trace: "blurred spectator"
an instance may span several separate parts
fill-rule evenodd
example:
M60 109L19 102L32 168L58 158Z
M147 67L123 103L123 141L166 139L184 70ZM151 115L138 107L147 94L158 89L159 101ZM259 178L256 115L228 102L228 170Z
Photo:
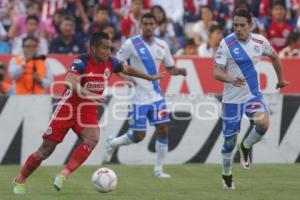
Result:
M64 9L66 10L66 14L73 16L77 26L76 26L78 34L83 33L81 32L86 32L90 25L90 22L87 16L83 6L81 0L44 0L42 6L43 7L42 14L42 20L46 21L52 18L56 10L60 9Z
M62 9L57 9L59 10L56 10L52 17L46 21L46 38L49 42L53 40L52 39L58 36L59 34L59 25L61 21L61 19L65 16L67 16L67 14L66 10Z
M126 17L130 14L131 10L131 5L133 1L134 0L113 0L112 3L112 8L116 16L121 19ZM142 13L144 13L149 12L152 6L151 1L152 0L143 0L141 1L142 5Z
M178 50L175 55L179 56L180 55L197 55L197 47L193 39L191 38L186 38L184 42L184 48Z
M209 41L207 42L202 43L198 48L198 55L201 57L214 57L215 54L219 45L219 44L223 38L223 34L222 29L219 25L212 25L210 28Z
M209 32L210 28L213 24L217 24L218 23L213 20L213 14L211 8L208 6L202 6L200 9L201 19L194 25L193 30L193 38L197 46L204 42L208 42L209 38Z
M13 39L13 38L22 34L26 31L26 26L25 28L26 21L26 17L30 15L34 15L40 18L41 12L41 6L39 2L37 1L30 1L30 2L26 4L26 12L27 13L18 15L11 26L8 33L9 38ZM39 24L39 29L38 27L39 34L44 35L45 35L46 26L46 22L42 20L41 20Z
M195 22L197 21L199 17L198 15L200 6L198 6L198 4L193 0L185 0L184 3L184 22Z
M271 11L272 19L265 22L264 28L265 29L261 30L261 34L265 35L270 42L274 49L278 52L286 46L286 44L287 38L289 34L293 29L292 25L290 25L286 19L286 9L285 4L284 4L280 1L276 1L272 4Z
M181 25L182 25L183 19L184 9L184 5L182 0L152 0L152 5L160 5L166 12L167 18L171 20L174 23L178 23Z
M174 24L175 33L177 37L182 37L183 35L183 24L184 8L184 4L182 0L152 0L152 5L159 5L165 10L167 18Z
M103 32L107 33L109 36L109 37L113 44L112 43L112 47L111 51L114 56L120 47L121 45L120 37L117 33L115 28L113 24L106 24L103 28Z
M83 39L76 36L75 33L75 24L74 19L70 16L67 16L63 17L60 23L59 28L60 33L58 37L55 38L51 41L49 49L49 53L66 54L77 54L86 52L86 47Z
M26 9L25 6L24 1L20 0L1 0L0 5L0 20L2 23L2 24L6 30L10 30L9 29L14 20L15 16L19 14L24 13Z
M92 34L96 32L100 32L103 31L104 26L108 23L109 16L109 12L107 7L105 6L99 6L95 14L94 20L93 22L88 29L86 35L87 38L90 38Z
M5 29L2 25L1 20L0 22L0 54L6 54L10 53L11 49L10 45L7 40L8 38L7 33Z
M125 18L121 21L121 32L124 37L128 38L136 35L139 34L139 27L140 19L143 13L143 1L141 0L132 0L131 4L131 8L129 16Z
M283 49L279 52L279 57L282 58L300 57L300 33L298 32L291 32L288 37L287 40L288 46Z
M290 19L291 18L291 14L290 10L292 5L292 1L294 0L261 0L260 2L259 13L260 17L267 18L269 16L270 8L272 9L274 3L280 2L280 4L281 4L285 7L286 11L286 19Z
M38 27L39 23L39 19L38 17L34 15L29 15L31 16L27 16L26 21L26 32L17 37L14 38L12 44L12 54L15 55L22 55L23 53L22 43L23 39L29 36L33 36L39 39L38 47L38 52L45 55L48 54L48 44L47 40L43 37L38 35L37 32Z
M180 47L179 43L177 41L174 29L173 24L167 19L166 14L162 7L158 5L156 5L152 7L152 10L151 10L156 19L157 25L157 27L155 31L155 36L156 36L167 42L167 44L168 44L172 54L174 54Z
M41 94L45 93L45 89L49 88L51 84L52 80L52 75L50 69L45 60L45 56L38 55L38 39L29 35L28 37L24 38L23 42L23 46L24 56L14 56L9 64L9 74L12 80L14 80L15 94L19 95L30 94Z
M5 65L1 62L0 63L0 96L4 96L9 95L11 87L9 83L5 81L6 73L6 69Z
M231 17L230 14L230 10L233 10L234 4L234 0L210 0L212 1L207 1L209 2L208 5L210 7L213 12L213 19L218 22L219 25L228 32L228 30L231 32L230 28L229 30L227 22L230 21Z

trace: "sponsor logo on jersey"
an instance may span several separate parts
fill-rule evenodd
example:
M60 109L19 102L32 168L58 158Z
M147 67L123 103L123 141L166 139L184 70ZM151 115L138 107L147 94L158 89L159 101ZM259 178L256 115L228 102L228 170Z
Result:
M240 49L238 48L234 48L233 52L236 54L239 54L240 52L239 53Z
M258 46L256 45L255 45L253 50L254 50L255 53L258 54L260 53L260 50Z
M158 113L158 119L162 119L167 117L168 115L168 111L165 109L161 110L159 110Z
M90 81L92 82L87 82L84 84L84 88L85 88L91 91L103 91L105 87L105 83L104 82L100 82Z

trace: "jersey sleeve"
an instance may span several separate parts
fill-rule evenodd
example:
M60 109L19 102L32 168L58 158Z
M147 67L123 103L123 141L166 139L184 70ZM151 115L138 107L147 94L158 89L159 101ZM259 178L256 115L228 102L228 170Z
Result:
M262 35L263 45L263 50L262 55L264 56L268 56L272 55L273 51L273 48L269 41L264 37Z
M73 63L68 71L68 72L76 75L80 75L83 74L84 71L86 67L87 59L88 58L84 59L86 58L82 56L78 58L73 61Z
M166 45L165 44L166 53L162 61L163 61L163 64L168 68L173 67L175 64L174 60L171 55L169 47Z
M131 52L131 41L129 39L127 40L123 43L121 47L118 51L116 56L118 60L123 61L121 62L125 62L130 58L132 50Z
M113 71L114 73L118 73L123 71L123 65L121 60L120 62L117 58L111 57L110 56L110 60L112 64Z
M218 48L214 58L214 62L215 66L224 67L227 65L227 56L228 58L226 43L225 45L225 40L223 39L220 44Z

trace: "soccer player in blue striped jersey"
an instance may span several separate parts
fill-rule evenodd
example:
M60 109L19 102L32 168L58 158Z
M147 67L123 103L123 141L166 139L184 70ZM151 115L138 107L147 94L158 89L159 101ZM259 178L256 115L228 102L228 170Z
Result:
M222 149L223 165L223 187L226 189L235 189L232 177L232 169L233 151L236 145L237 135L240 131L241 120L244 113L253 121L254 125L248 136L242 140L238 147L240 154L240 159L242 167L246 169L250 169L250 157L249 155L251 147L261 139L268 129L269 125L269 116L268 109L263 98L260 88L257 70L257 64L260 60L260 56L268 56L271 60L278 78L278 82L275 88L283 88L289 84L284 79L282 72L282 66L276 53L266 38L258 34L250 33L252 24L250 12L244 9L238 9L234 12L233 21L234 32L222 40L215 56L215 64L214 75L216 79L224 83L224 88L222 102L223 113L222 114L223 124L224 144Z
M155 147L156 149L156 160L153 174L157 177L164 178L168 178L171 176L163 171L163 163L168 151L168 127L167 123L170 121L164 97L161 91L158 81L153 81L148 83L138 78L133 78L135 85L132 100L131 110L129 114L129 129L127 133L119 137L107 140L106 146L107 154L105 160L109 161L114 150L121 145L126 145L142 141L145 136L146 132L147 118L151 126L154 125L158 134ZM161 62L163 62L166 67L167 72L171 75L181 75L186 76L186 70L183 68L179 68L175 67L175 63L171 56L169 48L165 41L159 39L154 37L154 32L156 25L155 17L151 13L147 13L142 16L140 25L142 30L142 34L128 39L121 47L117 54L117 58L121 61L125 62L129 59L131 65L136 67L147 74L157 74Z

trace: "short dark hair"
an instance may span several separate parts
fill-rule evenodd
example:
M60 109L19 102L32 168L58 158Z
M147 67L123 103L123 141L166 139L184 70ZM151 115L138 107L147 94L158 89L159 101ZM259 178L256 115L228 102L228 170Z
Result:
M103 32L96 32L92 34L89 44L90 47L96 47L96 48L100 46L103 39L105 39L109 40L109 35L107 33Z
M211 25L211 26L209 30L209 32L210 34L216 31L217 30L223 31L221 26L218 24L215 24Z
M238 8L234 11L233 18L237 16L246 18L248 23L250 24L252 20L251 13L246 9L242 8Z
M195 45L196 45L195 42L192 38L186 38L184 41L184 47Z
M40 20L39 19L36 15L30 15L26 17L26 24L29 20L33 20L37 22L38 24Z
M279 6L277 5L284 7L282 8L286 9L285 1L280 0L277 0L273 1L270 5L271 10L274 6Z
M298 32L292 32L288 35L287 40L287 44L290 45L295 42L300 38L300 33Z
M147 18L148 19L153 18L156 23L156 19L154 15L152 14L154 13L149 12L144 14L143 14L141 18L141 21L142 23L143 19Z
M28 36L24 38L23 38L22 42L22 46L24 46L24 45L27 40L31 40L37 43L39 43L39 39L33 36Z

